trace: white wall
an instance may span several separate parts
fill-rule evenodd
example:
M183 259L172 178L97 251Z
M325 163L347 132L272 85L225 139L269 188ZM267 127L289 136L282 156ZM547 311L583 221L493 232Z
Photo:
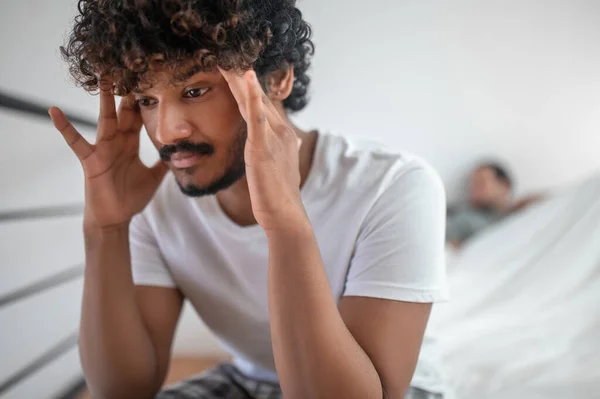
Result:
M394 146L420 154L437 168L449 186L450 198L457 195L462 175L481 156L496 156L507 161L518 177L520 192L561 185L600 168L600 45L600 3L596 0L494 0L414 1L300 0L300 6L313 26L317 51L313 65L312 103L297 119L302 126L334 130L344 134L372 136ZM74 13L74 0L25 0L4 2L0 6L0 88L56 104L96 119L97 99L70 85L65 68L57 53ZM22 122L19 115L0 114L0 131L4 140L0 161L0 210L80 201L83 197L83 183L78 164L48 122ZM206 353L217 349L217 345L188 308L180 328L176 347L178 351L200 350ZM156 157L147 139L142 146L145 160ZM47 240L58 243L63 232L59 230ZM0 241L0 258L8 253L6 243ZM15 255L5 261L15 265L21 260Z
M560 185L600 169L600 2L596 0L411 0L326 0L300 0L301 8L313 26L316 48L313 72L313 98L309 108L297 119L306 127L330 127L344 134L370 135L400 148L405 148L423 156L437 168L447 183L451 197L456 195L459 181L471 165L482 156L496 156L507 161L517 176L519 192Z
M334 130L344 134L370 135L389 144L421 154L441 172L452 196L458 188L457 184L472 163L484 156L496 156L507 161L517 175L519 192L560 185L599 169L600 117L600 3L596 0L475 0L433 1L372 0L367 3L356 0L299 0L299 4L314 29L316 53L311 74L313 78L311 105L296 118L302 126ZM58 51L72 18L75 2L71 0L52 1L24 0L0 5L0 53L4 62L0 63L0 88L60 104L95 119L97 99L70 84ZM153 155L147 141L144 145L148 159ZM15 32L30 31L25 37L15 38Z

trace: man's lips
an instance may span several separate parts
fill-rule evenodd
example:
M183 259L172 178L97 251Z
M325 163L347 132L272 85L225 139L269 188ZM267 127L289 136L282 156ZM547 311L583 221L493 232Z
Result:
M189 152L177 152L170 157L170 163L176 168L188 168L196 165L202 156L195 153Z

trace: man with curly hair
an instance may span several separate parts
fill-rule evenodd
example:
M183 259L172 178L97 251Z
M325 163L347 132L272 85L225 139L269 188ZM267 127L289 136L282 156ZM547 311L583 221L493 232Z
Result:
M443 259L445 202L442 184L430 167L415 157L353 142L341 136L297 129L288 118L288 112L299 111L306 105L309 80L306 74L313 51L310 28L292 0L80 0L75 24L67 45L61 49L75 78L87 91L100 91L100 110L96 144L87 143L56 106L48 110L54 123L81 162L86 178L84 225L86 264L80 333L80 355L89 388L95 398L359 398L440 398L442 390L433 362L434 350L424 335L432 303L446 297ZM184 299L189 300L199 315L232 354L233 361L161 391L168 368L173 337ZM139 135L143 124L161 159L150 168L139 159ZM123 97L117 111L114 94Z

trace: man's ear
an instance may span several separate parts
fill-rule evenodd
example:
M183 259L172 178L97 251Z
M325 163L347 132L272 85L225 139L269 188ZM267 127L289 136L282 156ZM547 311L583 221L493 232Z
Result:
M282 101L289 97L293 88L294 76L294 71L292 67L289 68L275 71L268 75L266 81L267 92L268 96L271 101Z

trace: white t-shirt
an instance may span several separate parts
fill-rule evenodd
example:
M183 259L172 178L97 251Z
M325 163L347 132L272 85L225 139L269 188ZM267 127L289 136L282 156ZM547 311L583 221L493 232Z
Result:
M445 193L439 177L425 162L411 155L390 151L330 134L319 134L311 171L301 191L302 199L316 236L331 289L337 301L344 296L362 296L412 302L430 303L445 300L447 296L444 257L445 211ZM138 285L177 287L191 303L199 315L234 357L234 363L246 374L255 378L277 381L270 335L267 290L268 251L266 235L259 225L243 227L236 224L223 212L215 196L191 198L181 193L173 175L169 174L146 209L135 217L131 226L131 255L134 281ZM435 392L443 390L433 338L426 336L412 385Z

